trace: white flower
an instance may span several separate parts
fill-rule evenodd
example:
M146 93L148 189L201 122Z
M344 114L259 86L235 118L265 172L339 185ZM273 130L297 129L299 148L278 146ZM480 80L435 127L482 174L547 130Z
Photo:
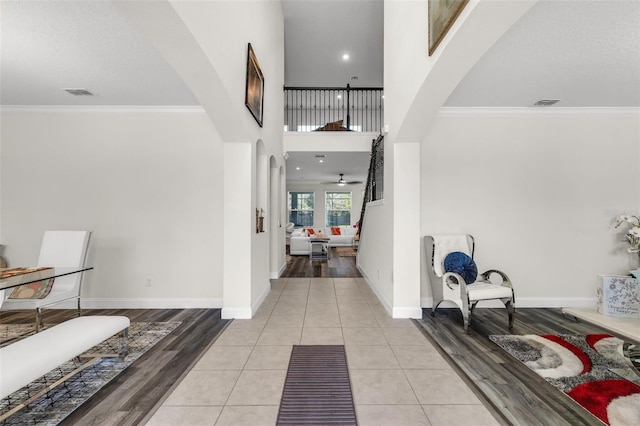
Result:
M636 238L640 238L640 227L632 227L628 232L628 234Z
M640 217L635 215L622 215L617 218L617 222L614 228L618 228L621 224L626 223L630 224L626 233L624 236L624 241L629 244L628 251L630 253L636 253L640 254Z
M616 220L617 222L615 226L616 228L625 222L632 224L634 226L640 226L640 219L636 216L624 215L620 215Z

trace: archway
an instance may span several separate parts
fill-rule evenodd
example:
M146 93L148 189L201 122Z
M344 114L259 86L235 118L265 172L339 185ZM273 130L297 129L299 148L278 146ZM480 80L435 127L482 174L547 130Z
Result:
M279 278L280 260L280 244L282 225L279 205L280 197L280 178L277 163L273 155L269 159L269 213L269 238L270 242L269 253L269 264L270 278L275 279Z

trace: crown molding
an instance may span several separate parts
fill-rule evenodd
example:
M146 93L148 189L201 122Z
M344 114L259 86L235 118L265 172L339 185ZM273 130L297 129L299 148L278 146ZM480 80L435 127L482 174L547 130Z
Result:
M206 113L201 106L77 106L55 105L46 106L32 105L4 105L0 107L0 115L31 115L35 114L44 115L202 115Z
M640 116L640 107L557 107L553 106L549 107L535 107L442 107L436 115L441 116L497 115L593 115Z

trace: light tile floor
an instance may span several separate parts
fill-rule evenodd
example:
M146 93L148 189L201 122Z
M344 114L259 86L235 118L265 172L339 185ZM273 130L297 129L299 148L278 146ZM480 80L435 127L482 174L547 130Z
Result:
M272 281L272 290L252 320L234 320L166 400L147 425L197 425L274 425L293 344L345 344L352 387L359 425L499 425L488 410L410 320L391 318L362 278L287 278Z

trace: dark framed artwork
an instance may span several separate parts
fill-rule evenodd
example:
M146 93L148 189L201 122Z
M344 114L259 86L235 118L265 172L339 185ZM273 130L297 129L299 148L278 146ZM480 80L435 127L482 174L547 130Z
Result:
M245 104L261 128L263 125L263 112L264 90L264 78L258 62L250 42L248 44L246 81Z
M432 55L468 2L468 0L428 0L428 24L429 42L428 55Z

